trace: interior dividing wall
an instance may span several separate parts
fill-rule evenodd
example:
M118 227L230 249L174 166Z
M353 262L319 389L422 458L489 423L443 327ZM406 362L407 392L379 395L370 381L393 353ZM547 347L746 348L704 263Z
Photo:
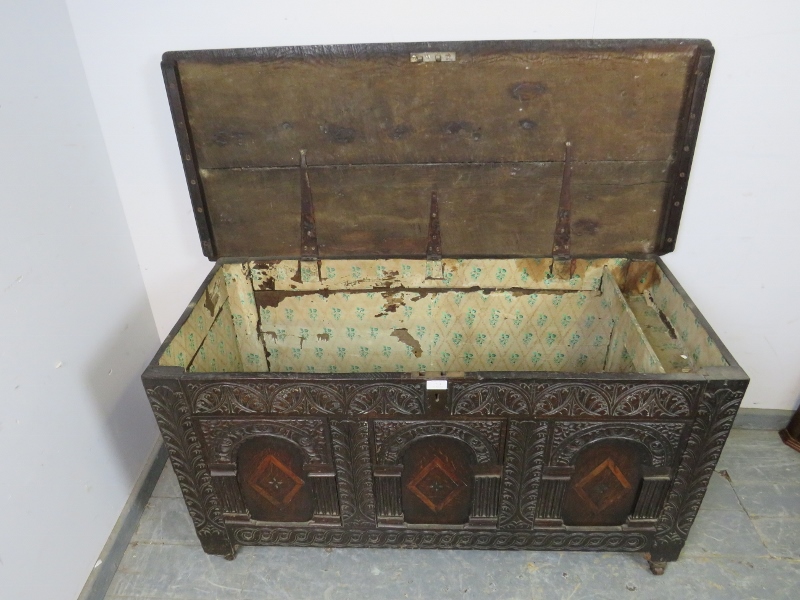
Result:
M159 344L156 329L64 1L0 2L0 238L0 525L0 598L11 600L71 600L78 596L123 508L158 434L138 376Z

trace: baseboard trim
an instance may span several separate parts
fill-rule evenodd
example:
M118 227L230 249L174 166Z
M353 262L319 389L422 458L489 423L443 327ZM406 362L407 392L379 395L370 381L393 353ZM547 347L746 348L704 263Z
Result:
M160 437L153 448L141 473L132 490L131 494L120 515L96 563L77 600L100 600L104 599L123 556L137 528L140 519L168 458L168 453Z
M786 427L794 412L791 410L769 409L744 408L739 410L733 425L733 428L741 429L778 431Z

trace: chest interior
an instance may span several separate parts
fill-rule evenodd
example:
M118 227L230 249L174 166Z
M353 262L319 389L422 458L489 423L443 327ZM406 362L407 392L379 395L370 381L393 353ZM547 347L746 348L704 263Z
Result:
M550 259L446 259L439 261L393 259L361 260L234 262L222 264L159 361L163 366L181 366L192 372L410 373L490 371L535 371L647 373L692 372L701 367L726 364L716 344L655 261L620 259L574 260L574 274L567 279L553 276Z

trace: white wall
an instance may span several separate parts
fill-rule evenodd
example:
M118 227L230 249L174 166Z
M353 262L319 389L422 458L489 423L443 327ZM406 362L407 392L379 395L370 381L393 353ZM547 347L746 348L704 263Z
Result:
M155 0L121 3L98 0L67 0L75 31L158 329L164 336L210 267L201 254L158 67L160 54L166 50L277 45L435 40L556 38L707 37L716 45L717 54L677 251L666 260L753 380L745 402L747 406L793 409L800 394L800 317L794 300L800 291L800 281L781 257L792 257L800 208L793 175L798 163L800 87L796 76L800 55L800 4L794 2L738 0L575 0L568 2L459 0L417 3L352 0L306 0L302 2Z
M57 600L77 597L125 503L158 433L139 380L140 371L157 347L158 337L64 0L29 0L0 4L0 292L0 598L12 600Z

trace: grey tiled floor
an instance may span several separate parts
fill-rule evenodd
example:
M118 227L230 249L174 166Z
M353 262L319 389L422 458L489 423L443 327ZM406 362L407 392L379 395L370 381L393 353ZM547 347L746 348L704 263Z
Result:
M368 599L372 600L476 598L521 599L668 599L722 598L797 599L800 579L800 455L780 443L776 432L733 430L680 560L669 565L663 577L652 577L642 556L606 553L591 554L577 553L283 548L242 548L234 562L204 555L196 538L171 467L166 467L108 592L107 600L130 598L197 600L202 599Z

